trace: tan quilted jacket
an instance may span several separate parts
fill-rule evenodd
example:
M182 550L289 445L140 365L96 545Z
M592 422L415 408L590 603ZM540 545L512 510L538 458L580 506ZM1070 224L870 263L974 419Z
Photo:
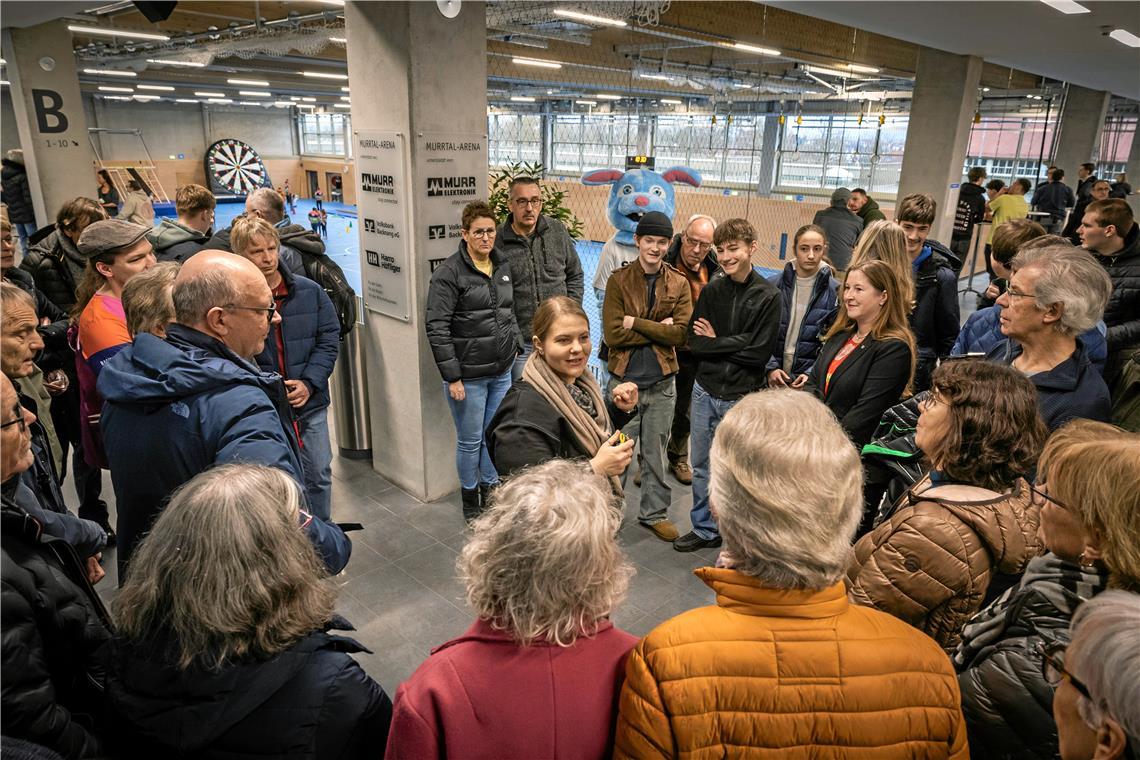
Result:
M852 602L886 611L925 632L951 653L957 646L964 623L979 610L994 572L1019 573L1040 550L1036 536L1040 511L1030 504L1027 484L1019 480L1010 493L1001 494L982 488L953 484L933 487L924 479L905 496L906 502L891 517L855 544L853 562L848 571L848 590Z

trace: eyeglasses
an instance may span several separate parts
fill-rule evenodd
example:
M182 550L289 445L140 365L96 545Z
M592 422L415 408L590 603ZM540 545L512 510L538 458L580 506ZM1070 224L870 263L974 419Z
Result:
M1047 683L1054 688L1058 687L1062 680L1068 680L1078 692L1091 701L1094 701L1087 687L1069 671L1064 666L1063 657L1067 644L1057 641L1037 643L1036 651L1042 658L1042 674Z
M707 251L713 248L713 243L709 243L698 241L686 235L683 235L685 243L699 251Z
M230 304L222 308L254 311L265 312L269 322L271 323L277 311L276 304L266 307L258 307L237 305Z
M24 410L18 404L13 411L17 416L13 419L0 425L0 429L5 429L13 425L17 425L20 432L23 433L27 431L27 421L25 417Z
M1036 506L1044 506L1047 501L1066 511L1071 511L1067 505L1052 497L1041 489L1045 484L1042 480L1035 484L1027 481L1029 485L1032 503Z
M1015 290L1012 286L1007 288L1006 293L1009 298L1019 297L1030 298L1035 298L1035 294L1031 293L1027 293Z
M531 207L529 206L540 207L543 205L543 200L539 198L526 199L522 198L517 198L510 202L521 207Z
M471 230L467 233L474 237L482 239L494 238L496 234L496 230L492 228L493 229L475 230Z
M932 389L926 393L919 401L919 405L920 411L928 411L938 404L947 404L946 400L940 399Z

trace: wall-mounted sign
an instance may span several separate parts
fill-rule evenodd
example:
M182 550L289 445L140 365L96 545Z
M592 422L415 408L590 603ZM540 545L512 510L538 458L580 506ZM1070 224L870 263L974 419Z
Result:
M363 130L355 133L355 151L361 263L364 308L406 322L410 321L410 261L406 199L409 195L405 137L401 133L375 130Z
M415 197L419 210L416 234L418 260L429 265L423 268L426 279L438 264L457 251L462 230L461 219L463 207L475 200L486 201L488 197L487 152L485 135L469 133L425 133L417 137Z

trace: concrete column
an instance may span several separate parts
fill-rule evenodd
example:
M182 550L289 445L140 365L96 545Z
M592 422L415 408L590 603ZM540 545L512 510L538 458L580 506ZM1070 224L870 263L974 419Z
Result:
M413 186L430 173L426 152L417 136L435 132L487 133L485 10L483 2L464 2L457 18L446 19L432 2L377 3L352 0L345 7L353 129L393 130L408 135ZM410 287L408 323L365 310L365 323L374 470L418 498L431 501L458 489L454 426L445 400L441 378L426 339L424 313L430 268L419 231L427 225L426 211L418 194L407 191L403 200L409 207ZM482 143L482 167L487 167L486 140Z
M79 194L94 195L96 190L93 164L95 157L89 140L86 117L77 76L72 39L65 20L58 20L32 27L3 29L2 47L20 145L23 151L37 221L41 226L54 219L59 207Z
M774 113L764 115L764 123L762 135L760 161L756 185L757 194L761 196L770 196L776 180L776 157L779 149L780 133L779 115Z
M898 200L912 193L930 193L937 203L937 214L930 237L949 245L963 163L965 159L971 122L977 104L977 90L983 65L982 59L974 56L962 56L924 47L919 50L916 78L898 190Z
M1064 182L1075 189L1079 164L1097 160L1099 144L1111 95L1107 92L1093 90L1069 84L1062 114L1058 123L1058 134L1052 163L1065 171Z

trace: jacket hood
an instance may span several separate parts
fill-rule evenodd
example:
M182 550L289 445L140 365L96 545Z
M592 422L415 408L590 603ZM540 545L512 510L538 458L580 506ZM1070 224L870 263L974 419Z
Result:
M2 158L0 161L2 164L3 169L11 170L12 171L26 174L26 168L25 164L8 158Z
M860 209L858 213L859 216L864 216L871 211L880 209L879 204L874 199L867 195L867 201Z
M318 234L297 224L293 224L287 216L278 227L279 235L282 243L287 245L302 253L317 256L325 254L325 244Z
M970 182L962 184L959 190L959 195L968 197L973 196L979 196L985 194L985 188Z
M934 501L964 523L982 539L990 553L995 570L1007 574L1021 572L1029 560L1036 555L1039 545L1036 536L1040 514L1029 502L1027 485L1019 479L1011 492L1000 495L983 488L957 484L939 485L910 496L911 502Z
M209 235L195 230L169 218L164 217L152 238L152 244L156 249L164 250L176 244L191 241L203 243L209 239Z
M960 258L948 248L936 240L928 239L925 245L931 248L932 256L920 269L916 279L916 286L922 283L917 281L927 276L934 276L936 269L940 266L951 268L960 264Z
M277 375L262 372L253 365L234 354L218 341L196 330L172 323L165 340L146 333L138 335L133 344L125 348L103 367L97 383L98 390L105 400L125 404L164 403L230 385L245 384L268 388L274 387L278 379Z

